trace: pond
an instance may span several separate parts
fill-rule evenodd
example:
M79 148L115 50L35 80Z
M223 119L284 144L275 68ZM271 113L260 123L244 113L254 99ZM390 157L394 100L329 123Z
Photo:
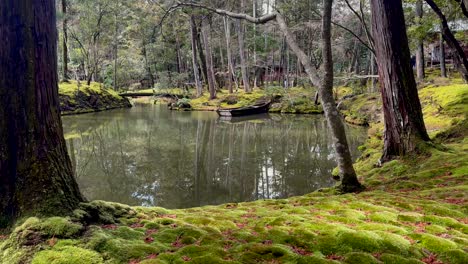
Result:
M183 208L273 198L284 198L305 194L323 187L328 187L336 184L330 176L332 170L336 166L330 133L323 116L268 115L256 116L248 119L220 120L215 112L187 112L169 111L163 106L137 106L137 107L91 114L62 117L67 144L80 188L87 199L112 201L131 205L158 206L169 208ZM357 148L366 139L366 129L347 126L348 137L354 158L358 156Z

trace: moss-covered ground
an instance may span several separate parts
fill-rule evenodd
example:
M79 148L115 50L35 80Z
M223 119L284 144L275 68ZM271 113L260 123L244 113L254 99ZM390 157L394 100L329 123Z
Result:
M468 263L468 189L467 180L468 170L467 113L468 85L450 85L446 86L431 86L421 90L426 122L431 131L434 144L420 155L390 162L380 167L375 166L381 154L382 124L370 123L369 139L361 149L364 155L355 163L360 179L367 187L366 191L358 194L336 195L333 189L326 189L303 196L279 200L270 200L178 210L169 210L162 208L131 207L98 201L82 205L71 218L30 218L22 221L12 232L0 237L0 263L64 264L69 263L123 263L127 264L178 263L354 263L358 264L375 263L442 263L463 264Z
M119 108L132 107L128 99L121 97L116 91L111 88L102 87L104 86L99 83L92 83L88 86L85 82L67 81L69 82L63 82L59 84L59 92L60 108L62 115L80 114Z

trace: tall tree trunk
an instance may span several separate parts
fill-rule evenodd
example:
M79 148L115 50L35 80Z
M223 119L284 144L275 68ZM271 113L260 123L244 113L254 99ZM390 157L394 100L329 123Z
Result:
M353 167L353 163L346 136L345 128L340 114L336 106L333 96L333 83L334 77L331 38L331 31L332 9L333 0L323 0L323 4L324 8L322 22L322 42L323 64L324 75L322 78L322 82L319 91L328 125L331 129L341 177L342 177L342 183L341 187L343 192L351 192L360 190L362 187L357 178L356 172Z
M228 85L229 93L233 93L233 81L237 77L235 77L233 64L232 60L231 45L230 26L230 22L228 18L224 17L225 32L226 44L227 55L228 65L228 76L229 80L228 81Z
M203 88L200 80L198 63L197 60L197 47L196 43L197 39L197 32L195 19L192 15L190 19L191 34L191 38L192 56L192 60L194 75L194 79L196 87L197 94L197 98L198 97L202 96L203 92Z
M424 80L425 76L425 70L424 51L424 47L423 40L421 39L419 40L418 40L416 56L416 60L417 78L420 81ZM417 0L416 5L416 10L417 22L420 26L423 16L423 7L422 0Z
M327 73L322 82L320 77L311 63L310 59L298 45L296 40L290 31L283 17L280 13L274 13L266 15L256 19L245 14L240 14L218 9L216 10L210 9L205 6L193 3L184 3L185 6L204 8L216 13L223 15L227 15L234 18L247 20L253 23L265 23L272 20L276 20L289 46L301 62L312 83L319 88L320 93L325 113L334 141L334 147L336 154L336 158L342 180L341 190L345 192L361 191L362 187L358 180L352 164L352 160L347 140L343 122L335 103L333 96L333 63L331 51L331 24L332 0L323 0L324 4L323 27L323 33L322 35L324 50L323 54L324 58L324 71Z
M254 69L258 68L257 67L257 47L256 43L257 31L257 26L258 25L254 24L253 33L254 33L253 40L254 44L253 49L253 53ZM252 0L253 4L252 9L253 7L253 17L256 18L257 16L257 0ZM254 88L255 90L258 86L257 85L257 76L255 73L254 80Z
M451 31L448 24L447 20L445 16L433 0L425 0L428 5L429 5L439 18L443 27L441 29L444 39L453 52L452 54L454 62L454 65L460 73L464 81L468 83L468 60L462 48Z
M239 44L240 62L241 70L245 92L251 92L248 73L246 55L245 51L244 32L244 26L242 20L238 20L238 40ZM244 10L244 0L241 0L241 12L245 11Z
M66 0L62 0L61 2L62 12L64 17L63 20L62 28L63 34L62 42L63 70L62 77L63 81L67 81L69 80L68 71L68 44L67 46L68 40L68 27L67 22L68 24L67 9L67 2Z
M445 47L444 39L442 34L440 34L440 54L439 59L440 63L441 77L447 78L446 62Z
M34 1L30 0L4 0L0 6L0 31L2 35L0 39L0 93L0 161L0 223L10 223L19 217L33 215L68 215L83 200L75 180L63 133L59 110L57 64L57 35L55 5L55 0Z
M118 34L118 19L117 14L115 14L114 19L115 26L114 30L114 64L113 85L114 89L118 89L117 79L118 77Z
M343 192L351 192L361 190L362 187L358 180L355 172L343 122L336 105L333 95L333 64L331 46L331 14L332 0L323 0L324 4L324 9L322 29L323 61L324 60L323 66L325 74L322 79L315 73L315 69L312 65L309 58L298 45L294 37L289 30L281 14L277 14L276 19L285 38L289 46L301 62L312 83L318 87L321 101L323 106L326 118L333 137L335 153L342 182L340 187Z
M151 88L154 88L155 83L154 76L151 70L151 66L150 66L148 58L148 54L146 46L146 41L144 40L143 39L142 48L145 62L145 66L148 76L150 79Z
M210 100L216 98L216 88L214 71L213 67L212 54L211 44L210 40L209 35L211 31L211 27L209 22L207 18L205 18L202 23L202 32L203 40L205 48L205 54L207 70L207 74L208 84L210 95Z
M416 84L410 61L410 54L402 5L401 0L395 0L391 1L383 0L371 0L372 18L372 24L382 97L385 126L384 139L384 151L381 161L383 162L417 151L419 141L429 141L424 122Z
M203 50L201 38L201 33L195 23L195 28L197 32L197 50L199 54L198 54L200 59L202 72L205 83L208 84L208 72L206 60L206 57Z

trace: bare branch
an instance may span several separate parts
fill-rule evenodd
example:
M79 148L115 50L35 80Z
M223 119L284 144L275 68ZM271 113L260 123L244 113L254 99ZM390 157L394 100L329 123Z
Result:
M246 14L242 13L236 13L221 9L218 9L203 5L191 2L177 2L177 4L170 8L170 10L174 10L181 7L187 7L198 8L206 10L223 16L226 16L237 19L245 20L255 24L264 24L268 22L276 19L277 14L276 12L260 17L256 18Z

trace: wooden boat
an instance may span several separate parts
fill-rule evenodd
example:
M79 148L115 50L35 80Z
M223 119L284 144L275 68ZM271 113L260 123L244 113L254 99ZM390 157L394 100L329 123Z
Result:
M231 116L233 117L250 115L266 113L268 112L271 102L269 101L267 102L263 102L250 106L237 108L225 109L218 109L217 112L220 116Z

